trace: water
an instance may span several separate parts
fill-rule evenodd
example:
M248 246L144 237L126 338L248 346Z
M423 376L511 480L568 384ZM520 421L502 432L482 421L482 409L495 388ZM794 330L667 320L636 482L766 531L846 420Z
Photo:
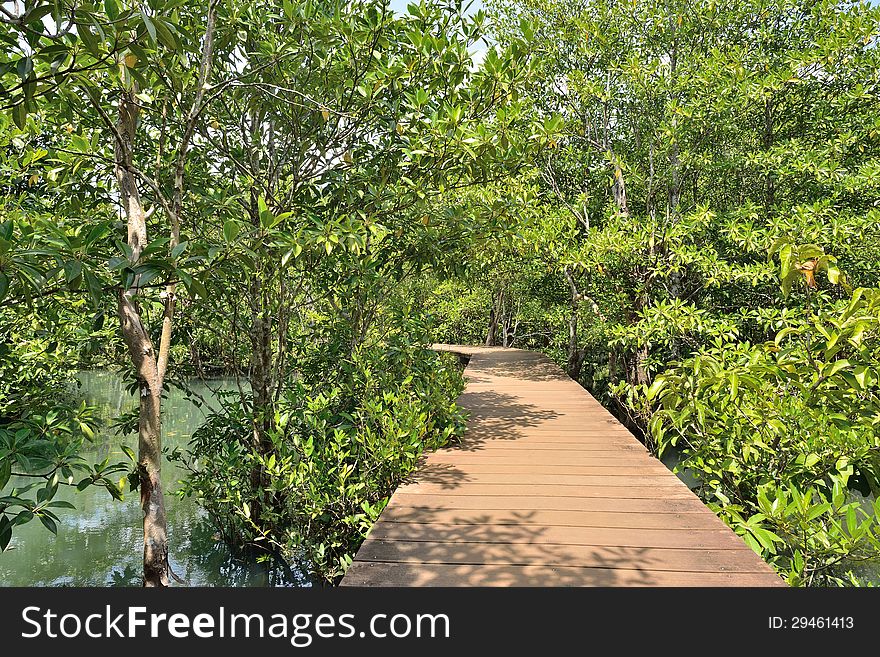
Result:
M80 493L72 487L61 486L55 499L71 501L77 510L59 509L60 521L57 538L35 520L16 529L9 550L0 555L0 586L115 586L140 584L142 545L141 513L137 492L127 493L123 502L112 499L106 491L93 486ZM292 584L267 564L233 558L225 544L217 540L203 513L192 499L179 499L173 495L185 473L173 463L163 462L162 480L166 494L171 567L190 586L267 586ZM78 375L79 393L90 403L98 407L105 424L136 406L136 399L127 392L120 377L108 371L85 371ZM171 389L163 404L163 446L185 448L190 435L203 422L205 410L199 408L176 389ZM91 463L100 462L109 455L111 463L126 460L121 444L136 450L136 436L119 437L106 425L83 455ZM235 386L231 380L214 379L207 384L193 380L190 387L209 403L215 401L215 390Z

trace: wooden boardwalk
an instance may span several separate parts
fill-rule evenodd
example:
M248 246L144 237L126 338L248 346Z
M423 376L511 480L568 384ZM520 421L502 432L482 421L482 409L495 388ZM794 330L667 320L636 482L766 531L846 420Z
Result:
M785 583L742 540L710 511L680 480L655 458L598 402L543 355L521 350L440 345L436 348L463 353L471 357L465 372L469 384L458 402L471 414L462 444L429 454L410 482L400 486L358 552L341 585L352 586L781 586Z

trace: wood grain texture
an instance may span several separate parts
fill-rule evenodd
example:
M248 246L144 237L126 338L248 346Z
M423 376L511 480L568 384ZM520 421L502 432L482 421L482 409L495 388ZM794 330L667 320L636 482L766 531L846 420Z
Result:
M347 586L784 586L783 581L599 403L542 354L512 349L435 345L439 349L470 355L465 374L468 384L458 403L469 412L468 429L460 443L425 456L411 479L400 486L361 547L341 584Z

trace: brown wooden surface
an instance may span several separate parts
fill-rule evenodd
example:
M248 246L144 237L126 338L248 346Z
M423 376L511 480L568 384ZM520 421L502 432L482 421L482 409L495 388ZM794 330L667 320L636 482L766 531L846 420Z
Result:
M465 373L468 384L458 403L469 412L468 429L461 444L427 455L411 481L399 487L357 554L341 585L354 586L777 586L785 584L733 531L727 527L672 473L656 459L590 395L543 355L520 350L439 345L435 348L471 355Z

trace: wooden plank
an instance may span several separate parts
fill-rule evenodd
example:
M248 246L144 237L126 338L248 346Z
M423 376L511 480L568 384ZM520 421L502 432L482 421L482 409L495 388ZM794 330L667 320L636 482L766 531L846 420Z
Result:
M548 526L518 526L454 525L438 523L405 523L387 522L381 519L371 529L369 536L377 539L427 542L504 544L508 545L529 544L585 545L634 548L644 547L665 548L737 549L745 546L735 534L725 527L706 529L645 529L593 527Z
M624 454L613 451L609 453L566 454L562 455L544 451L512 454L506 453L487 454L475 451L458 450L454 451L442 450L431 455L430 465L471 465L482 464L486 465L535 466L561 466L607 468L616 468L648 466L666 468L663 464L644 453L628 453Z
M646 569L686 572L719 572L766 573L766 567L756 554L747 548L728 550L715 549L631 548L596 546L563 545L517 546L515 551L504 545L486 545L389 541L377 539L369 542L358 555L358 561L447 564L533 565L602 568L622 567L628 569L636 562Z
M597 497L639 499L676 499L689 498L694 495L682 484L676 480L662 486L631 488L624 486L562 486L551 484L473 484L457 486L432 483L405 484L398 489L411 494L443 494L451 496L482 496L502 494L516 496L537 496L571 498Z
M619 513L615 511L576 511L569 509L545 510L453 509L424 506L405 506L397 504L382 513L382 520L388 522L400 522L454 525L517 525L566 526L656 529L664 528L669 529L721 529L719 522L696 510L690 512L652 513Z
M593 398L543 355L519 350L439 346L472 354L465 372L468 384L458 403L469 412L468 431L460 443L425 456L411 481L399 487L361 548L341 584L375 586L533 586L783 586L783 581L630 433Z
M525 566L481 564L472 565L383 563L355 561L341 584L349 586L399 587L404 586L445 586L450 587L473 586L645 586L691 587L739 586L750 587L784 586L782 582L774 573L713 573L681 572L641 569L591 568L533 565Z
M501 439L484 443L475 442L471 443L467 442L449 449L453 451L472 451L476 450L488 452L497 451L508 453L539 451L547 450L560 453L579 453L602 452L613 454L618 454L631 452L640 453L646 453L645 447L637 444L579 444L558 445L548 442L519 443L518 441Z
M520 475L574 475L583 476L587 475L608 476L661 476L665 479L669 471L662 464L656 463L624 464L611 466L588 463L581 465L559 464L534 464L486 463L478 461L473 463L461 462L438 462L434 460L415 476L417 480L421 476L441 476L448 472L469 476L488 474Z
M466 495L451 495L447 493L425 494L414 494L400 488L393 497L394 505L389 504L386 510L398 505L406 507L425 506L445 509L520 510L524 511L539 510L547 510L630 513L650 513L654 514L692 512L705 513L706 508L695 496L689 496L675 499L663 498L575 497L545 496L534 495L526 496L514 496L507 494L502 490L493 495L470 496Z
M494 485L548 485L572 487L624 487L628 488L678 486L685 486L678 480L669 478L668 473L642 474L629 476L621 474L571 474L553 473L549 474L530 472L509 474L505 473L484 473L468 472L462 469L445 469L423 470L414 474L411 479L417 483L433 483L451 485L479 484Z

